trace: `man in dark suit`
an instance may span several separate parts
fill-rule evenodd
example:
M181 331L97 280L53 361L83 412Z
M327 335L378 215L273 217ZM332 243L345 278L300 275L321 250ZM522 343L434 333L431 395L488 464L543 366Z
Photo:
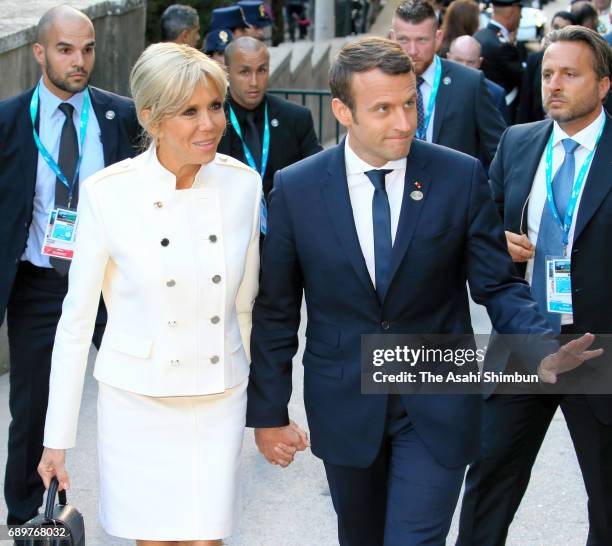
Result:
M417 107L418 119L417 138L452 148L484 160L488 164L492 160L502 133L506 125L494 103L486 85L484 75L476 71L438 57L435 52L441 44L442 34L438 29L435 12L431 4L425 0L407 0L397 7L392 22L391 37L399 43L412 60L417 78Z
M519 26L521 14L521 0L493 0L493 14L488 26L474 33L474 38L480 42L482 49L483 62L482 69L486 77L500 85L506 90L507 103L513 120L516 112L523 71L523 64L526 59L526 51L516 44L516 34Z
M41 250L47 234L51 211L59 208L75 210L78 199L78 183L105 166L135 154L138 126L132 100L87 86L94 62L95 37L92 22L81 12L66 5L49 10L40 20L34 54L42 70L42 78L35 88L0 103L0 207L2 211L0 257L0 321L6 310L10 355L10 385L9 404L12 418L9 433L5 488L9 524L21 524L33 517L41 504L44 488L36 469L41 456L52 347L63 299L67 290L69 261L43 254ZM102 307L97 322L95 341L99 346L106 317ZM33 136L33 124L39 141L37 145Z
M264 192L266 196L272 188L273 176L275 172L321 150L314 128L312 117L307 108L266 93L269 77L269 53L264 43L251 37L242 37L232 41L225 50L225 62L228 69L230 86L228 99L225 104L228 128L219 145L218 151L231 156L248 164L262 174Z
M447 56L448 59L476 70L480 70L482 64L481 47L479 42L471 36L466 35L458 37L451 42ZM486 77L485 82L496 106L507 124L511 122L505 99L506 92L502 87Z
M611 189L612 119L602 107L602 101L608 92L612 70L612 51L597 33L585 28L571 26L551 33L542 66L542 86L544 107L552 119L513 127L504 134L489 173L494 196L504 221L509 251L519 271L531 285L532 295L555 332L569 335L612 333L612 298L610 288L610 269L612 265L612 193ZM608 377L598 384L605 394L595 394L583 385L581 391L566 389L550 394L493 394L484 401L482 432L482 454L468 471L461 517L459 544L463 546L491 546L504 544L508 530L528 484L532 466L555 411L561 407L572 438L588 496L589 546L612 545L612 399ZM546 272L549 256L564 256L570 259L571 300L564 313L548 312ZM609 371L611 346L609 337L601 336L608 355L593 363L592 372L599 374ZM495 365L499 369L515 369L520 365L506 355Z
M304 398L314 454L323 460L338 521L339 543L344 546L444 544L467 464L477 455L480 399L473 395L361 395L361 334L453 333L472 333L466 281L476 302L486 305L497 329L503 332L527 332L551 335L530 296L527 284L516 276L506 248L503 231L480 161L453 150L412 138L416 130L416 82L411 62L396 42L379 38L367 38L345 45L332 66L330 77L333 114L348 131L347 139L339 145L277 172L270 198L269 231L263 246L261 287L253 309L252 363L248 395L247 426L255 427L256 444L270 462L284 462L287 454L286 437L290 429L287 406L291 395L292 359L297 349L301 302L304 290L308 317L304 358ZM579 364L589 336L570 347L571 356L550 355L556 348L555 340L543 341L539 353L545 357L538 369L542 377Z

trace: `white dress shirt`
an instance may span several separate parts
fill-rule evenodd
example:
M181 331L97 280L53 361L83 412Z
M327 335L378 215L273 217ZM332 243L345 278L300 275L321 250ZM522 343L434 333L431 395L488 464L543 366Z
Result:
M349 195L356 229L360 245L372 283L376 287L375 274L375 261L372 204L375 189L372 183L364 173L371 170L380 169L389 169L393 171L385 176L385 184L390 206L392 244L394 243L397 230L403 197L406 166L406 158L390 161L381 167L373 167L363 160L351 149L348 135L345 142L345 161Z
M540 222L544 206L548 206L545 174L546 164L546 147L542 154L534 179L528 203L527 219L528 237L532 244L536 245L538 237ZM575 159L575 181L589 153L594 149L599 131L605 120L603 108L597 119L585 128L570 138L580 144L574 153ZM555 121L553 127L552 169L553 180L565 157L565 152L561 141L569 137ZM567 253L570 257L575 229L575 221L578 216L581 199L587 183L588 175L592 162L586 170L584 183L578 196L569 235ZM526 279L531 284L534 263L534 258L527 262ZM571 315L563 314L562 319L562 324L572 324Z
M424 80L420 88L422 96L424 113L426 117L430 98L433 88L436 72L436 66L437 64L435 58L434 59L426 70L421 75ZM434 103L428 126L426 132L426 138L427 142L433 142L433 131L435 111L435 103Z
M29 231L26 247L21 259L26 260L39 267L51 267L48 256L40 254L42 247L50 212L54 208L55 198L56 176L39 152L37 166L37 174L33 207L33 216ZM58 162L61 133L66 117L58 108L61 103L66 102L74 106L73 119L80 147L80 139L79 128L84 96L84 92L78 93L64 101L55 95L46 87L41 78L39 90L39 128L38 132L40 140L54 160ZM91 175L104 168L104 159L100 128L93 107L90 107L88 124L84 144L83 157L80 169L79 180L84 180Z

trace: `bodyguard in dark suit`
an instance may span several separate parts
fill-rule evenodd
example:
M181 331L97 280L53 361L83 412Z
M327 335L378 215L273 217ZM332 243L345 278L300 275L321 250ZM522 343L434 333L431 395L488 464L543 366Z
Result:
M105 166L134 155L138 126L132 101L87 85L94 62L95 35L91 22L81 11L65 6L48 11L40 21L34 54L42 69L43 77L35 88L0 103L0 209L3 220L0 228L0 321L6 312L10 354L10 386L9 403L11 415L5 485L9 524L20 524L33 517L41 504L44 488L36 469L41 456L52 346L64 296L67 290L69 261L43 255L41 251L51 210L59 207L75 209L78 198L78 182ZM33 135L32 113L34 113L36 133L66 179L77 181L71 196L37 147ZM102 307L97 322L95 341L99 346L106 316ZM79 154L82 158L77 176L76 171ZM86 122L86 131L81 133L80 124ZM91 102L87 117L87 93Z
M392 23L391 35L412 59L417 77L417 107L418 119L417 138L445 146L482 159L488 164L492 160L502 133L506 125L489 92L482 73L438 57L434 54L441 44L442 34L438 29L435 12L430 3L425 0L408 0L397 6Z
M265 45L260 41L250 37L242 37L231 42L225 51L225 61L228 68L230 92L226 105L226 116L228 120L228 128L218 147L218 151L247 163L262 174L264 193L268 194L272 187L273 176L276 171L300 160L321 150L314 129L312 117L308 109L298 105L266 93L269 76L269 53ZM254 163L245 155L245 148L249 150L249 154ZM269 144L265 135L269 134ZM262 162L266 163L262 168Z
M584 27L570 26L550 34L542 65L542 85L544 106L552 119L513 127L504 134L489 173L495 200L504 221L509 251L520 273L531 285L532 294L554 332L572 335L612 333L612 294L610 287L612 260L612 165L612 119L602 107L602 101L608 92L612 70L612 51L599 35ZM481 457L468 469L458 544L462 546L495 546L504 544L510 524L528 485L531 469L552 418L558 407L562 409L575 448L588 496L589 530L588 546L612 545L612 395L590 394L586 388L582 394L494 394L484 401ZM572 188L578 196L567 237L567 255L571 260L571 313L548 313L546 303L545 256L563 256L563 231L548 200L547 181L550 177L555 209L565 225L565 211L570 209ZM593 362L593 371L603 373L610 364L611 342L603 337L607 355ZM498 368L510 370L520 367L515 359L506 357ZM547 149L551 152L552 166L547 168Z
M508 105L513 119L516 111L523 72L523 63L526 59L526 53L524 48L518 46L515 42L520 20L521 8L521 0L493 0L493 16L487 27L481 29L474 34L474 38L481 42L483 61L482 69L486 77L502 86L506 91Z
M482 64L481 47L479 42L471 36L466 35L455 38L451 43L447 56L448 59L473 69L480 70ZM499 85L491 80L485 78L485 82L496 106L500 112L506 124L510 124L511 121L505 98L505 90Z
M291 363L297 349L301 302L304 290L308 317L304 358L304 398L314 454L323 459L337 519L341 546L402 546L420 544L444 544L468 462L477 455L480 398L473 395L361 395L360 343L362 334L472 333L466 281L475 300L487 306L496 328L504 332L548 333L547 324L530 298L527 283L515 276L500 223L480 161L453 150L413 139L416 128L416 84L410 60L393 41L368 37L343 46L330 71L333 115L347 128L348 138L339 145L277 172L270 198L269 230L263 246L261 287L253 309L252 363L248 396L247 425L255 428L256 443L269 461L278 462L289 423L287 406L291 393ZM548 355L539 368L561 370L559 355ZM542 346L542 356L555 349L554 340Z

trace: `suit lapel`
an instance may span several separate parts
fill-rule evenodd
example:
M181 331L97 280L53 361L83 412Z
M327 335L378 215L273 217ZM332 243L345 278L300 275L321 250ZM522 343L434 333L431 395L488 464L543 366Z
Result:
M517 170L511 181L514 188L511 198L513 202L509 204L509 208L516 210L521 214L519 227L524 227L523 231L527 234L527 213L528 207L524 206L531 192L533 183L544 149L552 131L553 121L548 121L541 124L533 130L531 137L525 144L524 152L516 155L523 160L520 167Z
M449 75L451 71L448 61L441 60L442 66L441 76L435 103L435 110L433 120L433 126L432 139L434 143L438 142L440 132L446 109L450 100L450 96L452 92L452 79ZM450 82L448 84L444 84L445 80ZM449 77L449 81L445 79Z
M431 178L425 168L425 163L420 153L420 148L423 144L415 139L412 144L410 153L407 157L402 203L396 236L392 251L389 288L390 287L414 235L419 218L431 189ZM420 200L418 192L422 194Z
M118 128L118 123L115 111L111 107L109 97L95 88L89 87L92 106L100 128L101 134L101 139L104 155L104 165L108 166L116 162L117 158Z
M576 241L612 187L609 174L611 170L612 162L612 118L606 114L606 124L595 153L593 159L585 185L578 209L573 241Z
M332 224L344 250L355 272L366 290L378 301L378 299L366 265L357 234L349 195L344 154L344 140L334 150L328 168L327 177L322 179L322 192Z

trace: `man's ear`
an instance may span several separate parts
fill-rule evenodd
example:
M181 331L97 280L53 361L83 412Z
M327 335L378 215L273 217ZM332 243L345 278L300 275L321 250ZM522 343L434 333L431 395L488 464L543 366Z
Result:
M350 108L338 98L333 98L331 104L333 113L339 123L345 127L350 127L354 124L354 120L353 115Z
M183 29L179 34L174 41L179 44L186 44L187 38L189 31L189 29Z
M45 67L46 64L45 59L45 48L42 44L38 43L34 43L32 47L33 55L37 63L40 67Z

